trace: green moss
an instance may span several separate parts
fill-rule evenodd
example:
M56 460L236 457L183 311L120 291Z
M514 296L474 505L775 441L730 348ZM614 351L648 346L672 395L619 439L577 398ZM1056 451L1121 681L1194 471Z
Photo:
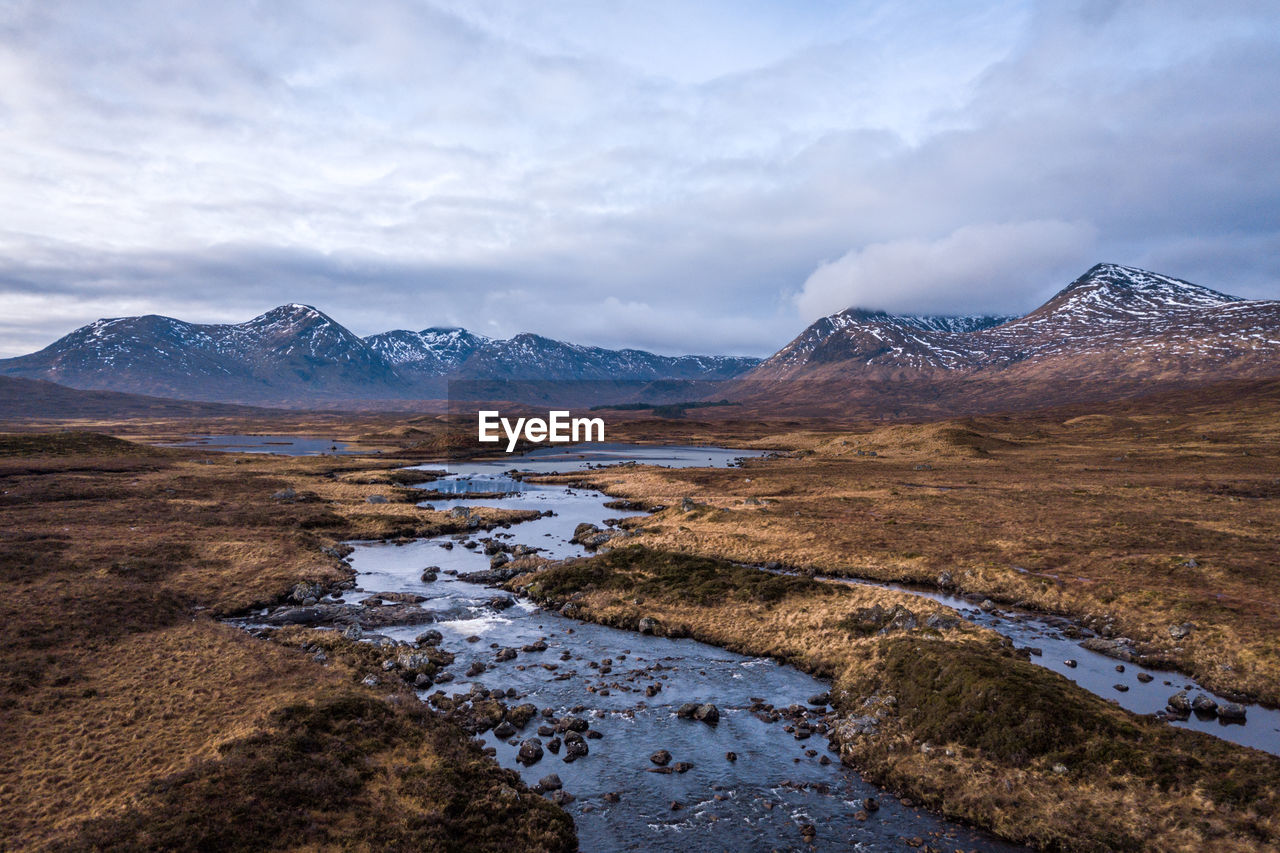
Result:
M116 438L108 435L83 431L68 431L56 433L0 434L0 457L45 456L115 456L119 455L152 456L165 455L162 450Z
M1198 788L1216 803L1236 806L1257 802L1262 792L1280 790L1280 761L1264 754L1246 751L1206 735L1174 729L1165 724L1130 714L1049 671L1017 657L1012 651L976 641L940 644L909 637L889 639L882 646L873 684L858 684L854 695L876 690L896 696L899 720L915 739L937 743L955 743L978 750L990 759L1016 766L1031 763L1064 764L1076 778L1105 778L1109 775L1132 774L1163 790Z
M117 817L88 822L70 848L80 850L250 850L316 848L447 850L576 850L572 818L527 790L514 772L497 767L460 732L421 709L402 709L363 695L349 693L314 704L290 705L276 714L272 730L226 745L220 757L155 784L142 804ZM390 752L398 763L389 778L378 756Z
M661 597L674 596L693 605L710 606L733 600L775 604L796 595L835 594L831 586L810 579L776 574L722 560L651 549L643 546L633 545L587 559L554 567L539 573L528 589L533 596L542 599L563 599L576 592L595 590L614 591L622 594Z

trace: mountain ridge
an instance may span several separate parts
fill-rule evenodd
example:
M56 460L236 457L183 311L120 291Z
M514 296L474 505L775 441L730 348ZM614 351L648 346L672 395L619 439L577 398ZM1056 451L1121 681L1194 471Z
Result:
M717 356L663 356L636 349L613 350L571 344L526 332L502 341L452 327L429 327L420 331L394 330L361 338L314 306L289 302L239 324L198 324L158 315L100 319L78 328L37 352L0 361L0 375L54 382L72 388L140 394L178 399L270 405L440 398L447 396L449 381L458 379L531 380L607 380L613 382L648 382L658 380L717 381L734 377L756 365L760 359Z
M1095 265L1030 313L962 331L915 327L895 315L851 309L819 319L763 363L733 383L729 395L756 401L803 402L811 408L826 398L840 397L849 411L933 414L1023 407L1036 402L1054 404L1092 397L1140 392L1149 384L1179 385L1227 379L1265 379L1280 376L1280 301L1243 299L1171 277L1132 267L1103 263Z

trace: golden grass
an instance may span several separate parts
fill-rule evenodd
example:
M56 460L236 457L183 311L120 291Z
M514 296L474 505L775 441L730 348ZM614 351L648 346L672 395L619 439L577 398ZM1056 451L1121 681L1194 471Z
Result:
M754 562L775 561L828 573L927 584L948 571L961 591L1087 620L1133 638L1154 661L1181 668L1213 688L1280 703L1280 521L1280 402L1265 399L1227 409L1173 412L1132 410L1122 415L1021 416L780 435L777 443L794 451L786 458L749 461L742 469L616 469L563 477L606 490L611 495L669 507L642 524L641 542L655 547ZM1173 641L1168 626L1188 622L1197 626L1186 640ZM685 496L701 505L691 513L679 509Z
M0 750L0 839L13 848L178 844L178 839L208 837L205 845L260 846L256 832L280 831L282 844L318 833L338 846L346 835L417 847L438 846L454 832L473 833L478 846L494 850L495 842L466 809L437 815L419 783L402 796L403 782L357 773L332 793L323 814L304 827L283 817L292 812L270 786L259 791L245 773L264 774L256 739L295 724L280 717L286 707L317 709L291 713L322 733L345 692L371 692L357 684L358 668L338 656L323 667L297 648L261 641L209 618L279 601L299 580L331 582L350 577L350 569L323 550L344 539L433 534L461 529L461 520L414 507L412 493L397 486L341 482L344 473L384 471L395 463L352 459L245 456L151 449L95 435L0 437L0 573L8 593L0 602L7 637L0 661L0 729L9 734ZM557 809L526 793L453 726L431 723L431 737L419 744L404 742L404 725L390 717L368 744L334 736L354 768L383 761L392 769L419 766L442 796L487 802L504 788L515 792L494 809L496 832L529 833L536 849L562 849L572 843L572 826ZM189 798L210 795L259 798L263 818L246 815L240 843L219 835L220 810ZM299 787L334 771L270 736L266 745L297 766ZM173 833L167 843L146 842L150 827ZM376 800L398 815L420 815L408 824L369 805ZM522 516L485 509L485 524ZM289 486L297 493L291 501L271 497ZM367 504L375 492L399 502ZM396 827L398 842L380 834Z
M1280 843L1280 759L1132 715L1016 655L996 634L964 622L937 630L923 626L929 616L950 611L912 596L874 588L778 578L747 568L632 546L591 559L517 577L511 585L549 604L573 603L574 616L635 631L643 618L656 620L657 632L693 638L747 654L768 656L834 679L833 701L843 720L867 713L864 702L887 695L897 699L876 735L842 737L841 757L870 779L946 813L1045 849L1093 851L1138 849L1247 851ZM875 605L913 609L919 628L880 633L864 631L857 613Z

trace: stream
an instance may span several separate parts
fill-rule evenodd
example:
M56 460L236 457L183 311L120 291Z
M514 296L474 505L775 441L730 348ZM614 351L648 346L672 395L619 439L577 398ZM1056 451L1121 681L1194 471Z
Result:
M442 647L456 654L455 680L428 688L459 695L481 688L506 692L508 705L529 702L555 715L550 721L539 716L509 742L487 732L481 736L503 766L517 770L531 787L553 772L575 799L564 807L573 815L583 851L718 850L903 850L907 841L952 849L995 851L1022 849L901 801L842 767L821 733L799 739L783 730L789 719L766 723L750 710L761 699L780 710L803 705L817 723L822 710L807 704L830 686L796 669L694 641L642 635L569 619L524 601L497 612L487 604L500 592L450 575L489 569L489 558L454 535L396 544L356 542L349 560L357 572L354 601L376 592L409 592L428 596L422 606L437 612L433 624L381 629L380 635L409 642L429 627L443 634ZM432 506L487 506L555 512L511 527L509 541L543 548L542 557L562 558L586 553L569 540L577 524L640 514L605 508L606 496L593 491L523 482L503 474L511 468L546 474L630 461L673 467L723 467L756 453L715 448L607 445L569 452L544 449L494 462L450 464L448 479L423 484L424 490L457 494L456 500L432 498ZM599 737L587 736L588 756L565 762L566 749L525 767L515 761L519 746L540 725L567 716L582 718ZM715 703L721 716L715 726L677 716L677 709L686 702ZM546 651L520 652L514 661L495 663L497 648L519 648L545 640ZM669 770L688 763L684 772L661 772L649 757L660 749L671 753ZM422 570L439 566L437 581L422 582ZM470 678L462 676L477 660L488 670ZM656 683L662 688L650 697L645 688ZM468 497L499 492L505 497Z
M421 595L433 622L381 629L380 637L411 642L429 627L444 636L440 646L456 654L451 681L439 682L419 695L441 690L450 695L502 691L506 704L533 703L543 713L512 737L480 736L502 765L516 770L531 787L554 772L574 799L564 806L574 817L583 851L710 849L902 850L905 841L955 849L1020 850L980 831L947 821L863 781L831 754L820 731L798 738L783 728L803 718L820 730L827 683L768 659L743 656L688 639L654 637L571 620L521 599L500 609L490 602L506 593L456 577L491 567L477 540L487 537L540 549L540 555L554 560L585 554L584 548L569 541L577 525L643 514L609 509L607 496L591 490L526 482L510 472L555 473L628 463L677 467L726 467L758 452L702 447L595 445L566 450L546 448L500 460L451 463L444 477L420 485L436 509L483 506L541 511L543 516L502 529L401 542L355 542L348 560L357 573L350 601L395 591ZM1174 691L1209 694L1185 676L1121 662L1078 645L1082 629L1063 619L976 605L967 599L932 590L873 584L942 602L968 619L1039 651L1030 659L1139 714L1160 711ZM1247 723L1226 725L1210 714L1172 723L1280 754L1280 712L1250 704ZM567 748L525 767L515 760L521 743L543 726L542 743L556 737L547 726L569 716L587 724L586 756L566 762ZM720 712L716 726L678 717L676 710L687 702L714 703ZM670 767L660 771L649 757L660 749L671 753ZM784 712L781 721L769 722L765 706ZM514 659L498 662L499 649L518 650ZM439 568L434 581L421 578L428 567Z

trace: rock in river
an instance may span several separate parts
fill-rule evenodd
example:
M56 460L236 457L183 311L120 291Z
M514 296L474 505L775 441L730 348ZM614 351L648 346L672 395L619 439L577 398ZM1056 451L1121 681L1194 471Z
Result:
M672 757L669 751L664 749L653 753L650 757L650 761L656 765L665 767L671 762Z
M1230 721L1244 721L1246 718L1246 708L1238 703L1230 702L1224 702L1217 706L1217 714L1221 720Z
M1198 713L1203 714L1216 714L1218 710L1218 703L1207 695L1200 693L1195 696L1191 703L1191 708Z
M543 748L541 740L535 737L526 739L521 744L517 756L517 761L527 766L537 762L541 760L543 756Z

